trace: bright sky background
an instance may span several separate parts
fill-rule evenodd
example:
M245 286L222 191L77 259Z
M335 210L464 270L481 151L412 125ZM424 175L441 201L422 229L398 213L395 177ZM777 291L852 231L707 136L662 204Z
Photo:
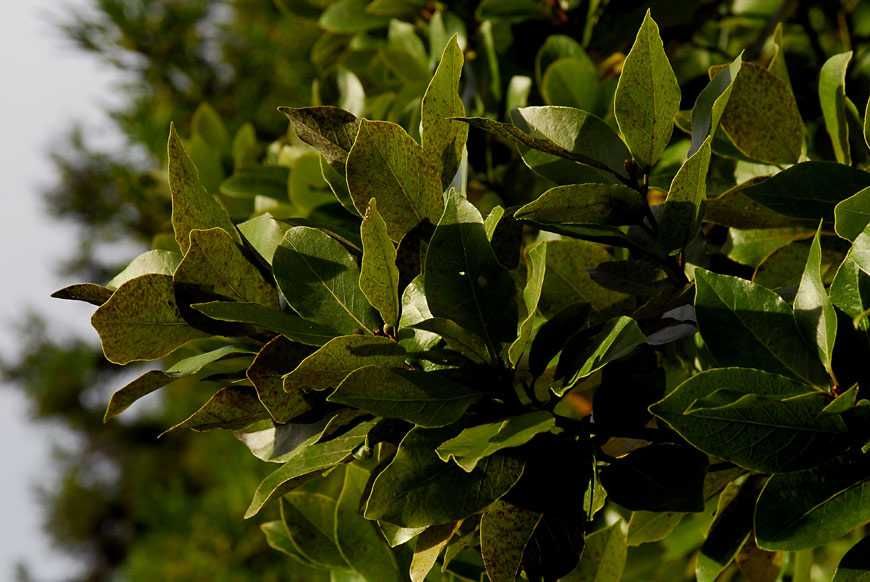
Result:
M112 99L111 89L116 79L95 61L73 50L52 26L52 17L63 17L65 7L85 4L87 0L29 0L21 2L4 2L0 28L0 126L4 131L0 149L0 267L0 352L12 354L17 346L13 323L29 307L51 318L58 334L87 334L89 311L86 306L49 299L50 293L68 282L59 280L54 271L59 259L67 255L73 231L44 217L39 191L53 180L46 152L74 119L84 121L89 127L104 128L103 136L111 140L111 127L101 112ZM4 385L0 389L0 458L2 462L0 493L0 580L11 580L15 561L25 559L37 581L63 580L75 572L75 562L51 548L41 529L41 514L32 485L49 483L54 476L50 456L51 429L29 423L24 398Z

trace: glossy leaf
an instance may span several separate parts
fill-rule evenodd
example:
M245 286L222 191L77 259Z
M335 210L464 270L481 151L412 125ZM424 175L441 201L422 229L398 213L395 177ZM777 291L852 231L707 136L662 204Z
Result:
M696 287L695 307L699 330L707 346L721 365L755 368L792 376L812 384L825 385L827 378L813 348L809 347L803 339L794 319L792 308L773 292L761 286L739 278L718 274L701 269L695 269Z
M864 229L870 221L870 187L867 187L838 203L834 209L836 233L843 238L853 241Z
M819 358L830 375L837 330L837 316L822 280L822 253L820 240L821 224L814 237L794 303L795 318L801 332L810 345L815 347Z
M512 278L497 260L484 231L482 219L478 210L465 199L454 194L449 197L444 213L431 240L426 258L425 275L425 289L429 308L434 316L449 319L483 338L494 357L497 343L514 339L517 327L517 318L514 298L515 290Z
M825 394L813 391L807 386L795 380L758 370L739 368L723 368L701 372L682 383L664 399L649 408L653 414L663 420L691 444L705 452L749 469L770 472L801 469L816 464L843 448L846 427L839 415L819 416L829 401Z
M830 57L822 66L819 75L819 84L818 93L826 129L832 145L836 159L841 164L851 165L851 159L848 124L846 116L846 95L845 91L846 71L852 56L852 50Z
M472 472L483 459L502 450L522 446L539 434L554 431L556 427L555 417L546 411L536 411L508 418L502 421L484 424L465 429L456 436L440 444L435 451L444 462L453 461L468 473Z
M522 296L526 314L521 318L517 332L517 337L509 347L508 355L511 362L515 367L527 349L531 342L534 324L542 291L546 267L546 258L547 246L543 244L538 244L529 250L527 254L526 281Z
M758 500L755 516L755 534L760 548L797 550L823 545L844 535L854 528L870 520L870 506L865 502L870 490L870 474L864 461L835 460L816 468L801 471L774 475L769 479Z
M372 306L376 308L386 324L394 327L398 324L399 310L399 299L398 295L399 273L396 263L396 249L388 233L386 224L377 209L376 199L372 198L361 223L360 230L363 247L363 253L360 272L360 288Z
M709 136L714 136L728 104L736 80L742 67L742 54L727 66L719 70L697 97L692 110L691 137L691 146L689 150L690 156L701 147Z
M151 250L139 255L135 258L119 273L106 284L107 289L115 290L128 281L139 276L147 274L159 274L172 276L180 261L181 257L176 252L163 250Z
M300 226L289 229L275 252L273 263L274 274L280 290L291 307L304 318L334 329L345 334L351 334L359 330L370 331L379 327L375 314L359 287L359 269L353 256L335 239L315 228Z
M271 473L259 484L245 515L246 519L254 516L271 500L300 485L312 474L319 474L331 467L348 459L356 448L363 444L368 433L378 421L368 421L358 425L346 433L327 441L300 448L279 468Z
M619 184L595 184L591 183L556 187L548 190L535 200L523 206L516 211L515 218L539 222L614 225L636 224L640 222L644 213L645 205L639 193L635 190Z
M637 162L644 167L651 167L658 159L670 140L673 129L674 119L679 110L681 96L679 86L660 38L658 26L647 11L634 43L624 62L614 98L614 113L621 132Z
M485 458L473 472L467 473L458 467L441 461L434 452L435 447L449 437L449 432L442 430L412 429L402 441L394 458L375 479L364 511L367 519L379 519L404 527L415 527L441 524L465 518L480 511L503 496L519 479L523 471L523 462L508 455L495 455Z

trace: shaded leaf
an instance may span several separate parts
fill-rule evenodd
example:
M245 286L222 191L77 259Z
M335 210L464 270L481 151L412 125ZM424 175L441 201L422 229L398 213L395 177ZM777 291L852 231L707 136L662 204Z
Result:
M612 225L636 224L641 221L645 211L645 204L639 193L635 190L619 184L599 184L590 183L555 187L548 190L535 200L519 208L514 215L516 219L540 222Z
M363 444L369 431L378 423L375 419L358 425L346 433L330 440L297 449L281 467L271 473L259 484L245 515L246 519L254 516L271 500L300 485L309 475L318 474L331 467L348 459L356 448Z
M727 66L719 70L696 98L692 111L691 146L689 150L689 156L699 149L708 137L715 135L721 119L725 111L734 87L734 83L742 67L742 54Z
M428 304L433 316L449 319L484 339L493 359L497 353L496 346L498 342L514 340L517 327L517 312L514 299L515 289L511 276L498 262L486 236L480 214L472 204L455 193L449 197L444 213L435 231L427 253L424 280Z
M826 395L792 379L758 370L739 368L723 368L701 372L682 383L664 399L651 407L649 411L663 420L691 444L705 452L749 469L767 472L801 469L818 463L843 447L846 428L841 417L834 415L819 415L829 401Z
M399 273L396 263L396 250L389 236L386 224L377 209L376 199L372 197L360 227L363 250L359 285L370 304L378 310L384 322L391 326L397 326L399 314L399 299L398 295Z
M328 401L346 405L361 409L382 417L402 419L425 428L435 428L453 424L461 418L469 406L483 397L484 393L453 382L438 374L386 368L368 365L350 373L329 397Z
M164 434L183 429L189 429L200 431L219 429L231 430L244 428L258 421L268 418L269 414L258 399L256 391L247 386L226 386L219 390L197 410L186 419L167 430Z
M483 460L473 472L467 473L458 467L441 461L434 452L435 448L449 437L450 433L442 429L430 430L415 428L409 432L401 442L396 456L376 478L366 505L365 516L369 519L380 519L406 528L441 524L465 518L480 511L504 495L519 479L523 471L523 462L507 455L493 455Z
M706 198L706 184L711 155L711 138L709 137L682 165L672 181L660 218L660 241L667 251L685 246L695 234L700 226L702 205Z
M284 389L289 392L300 390L309 391L336 388L349 373L365 366L377 366L398 368L404 366L407 355L404 349L391 339L383 337L356 336L341 336L333 339L300 362L298 366L284 377Z
M105 286L93 283L83 283L68 286L52 293L51 297L59 299L79 301L85 302L99 307L109 300L113 294L113 290Z
M410 575L412 582L423 582L434 566L438 557L452 537L458 525L454 523L439 524L428 528L419 535L410 568Z
M355 259L339 242L320 230L305 226L289 228L275 252L273 263L274 274L280 290L291 307L304 318L334 329L343 334L350 334L360 330L370 331L379 327L377 318L359 287L359 269Z
M264 345L248 369L246 375L256 389L258 397L275 422L284 423L310 410L311 407L300 390L285 392L283 386L283 375L293 369L295 365L311 352L311 348L291 342L282 336L276 336Z
M523 290L523 300L525 307L525 315L519 323L517 337L509 347L508 354L510 361L515 367L531 342L534 324L542 291L546 266L546 257L547 245L538 243L527 252L526 284Z
M481 552L487 575L492 582L512 582L517 579L526 546L543 516L541 513L524 509L501 499L494 503L483 515L480 526L480 536Z
M837 567L835 575L832 582L865 582L870 579L870 537L865 537L851 548L843 557Z
M761 479L751 477L742 482L736 481L729 484L720 496L714 520L701 547L696 568L696 577L699 582L714 582L719 575L734 559L752 532L755 503L762 483Z
M834 209L836 233L843 238L853 241L864 229L870 221L870 187L867 187L838 203Z
M768 549L798 550L823 545L844 535L854 528L870 520L870 506L865 502L870 491L870 473L866 461L860 460L834 460L822 466L802 471L773 475L767 482L758 500L755 516L755 533L759 546Z
M592 533L586 536L583 552L577 568L562 579L566 582L618 582L622 580L628 552L627 538L628 530L626 522L620 520L615 523Z
M289 339L306 345L319 346L336 337L336 332L328 328L301 318L297 315L269 308L257 303L249 303L222 301L192 304L193 309L211 318L221 321L249 324L268 331L281 334Z

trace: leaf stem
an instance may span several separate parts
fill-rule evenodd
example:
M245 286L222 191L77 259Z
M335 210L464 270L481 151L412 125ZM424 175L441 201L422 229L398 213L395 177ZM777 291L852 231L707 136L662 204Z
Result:
M811 574L813 562L813 548L802 550L793 553L794 566L793 567L793 582L811 582Z

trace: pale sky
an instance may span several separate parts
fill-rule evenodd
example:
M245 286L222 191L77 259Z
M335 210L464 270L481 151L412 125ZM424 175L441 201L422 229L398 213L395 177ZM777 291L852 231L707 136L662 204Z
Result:
M51 318L56 334L88 334L88 306L49 299L49 293L66 283L58 279L54 270L60 258L67 255L73 231L44 217L38 192L51 181L52 168L45 153L73 119L83 120L111 139L111 126L102 114L105 104L113 101L112 88L117 79L91 59L73 50L52 27L49 16L62 16L64 7L86 4L86 0L29 0L22 2L4 2L0 28L0 124L4 132L0 149L0 215L4 219L0 228L0 352L13 354L17 344L12 323L29 307ZM51 466L48 428L28 423L25 399L6 386L0 388L0 456L3 468L0 485L0 580L11 580L15 561L25 559L38 581L63 580L75 572L75 563L51 548L41 529L41 515L33 489L34 483L47 484L56 475Z

